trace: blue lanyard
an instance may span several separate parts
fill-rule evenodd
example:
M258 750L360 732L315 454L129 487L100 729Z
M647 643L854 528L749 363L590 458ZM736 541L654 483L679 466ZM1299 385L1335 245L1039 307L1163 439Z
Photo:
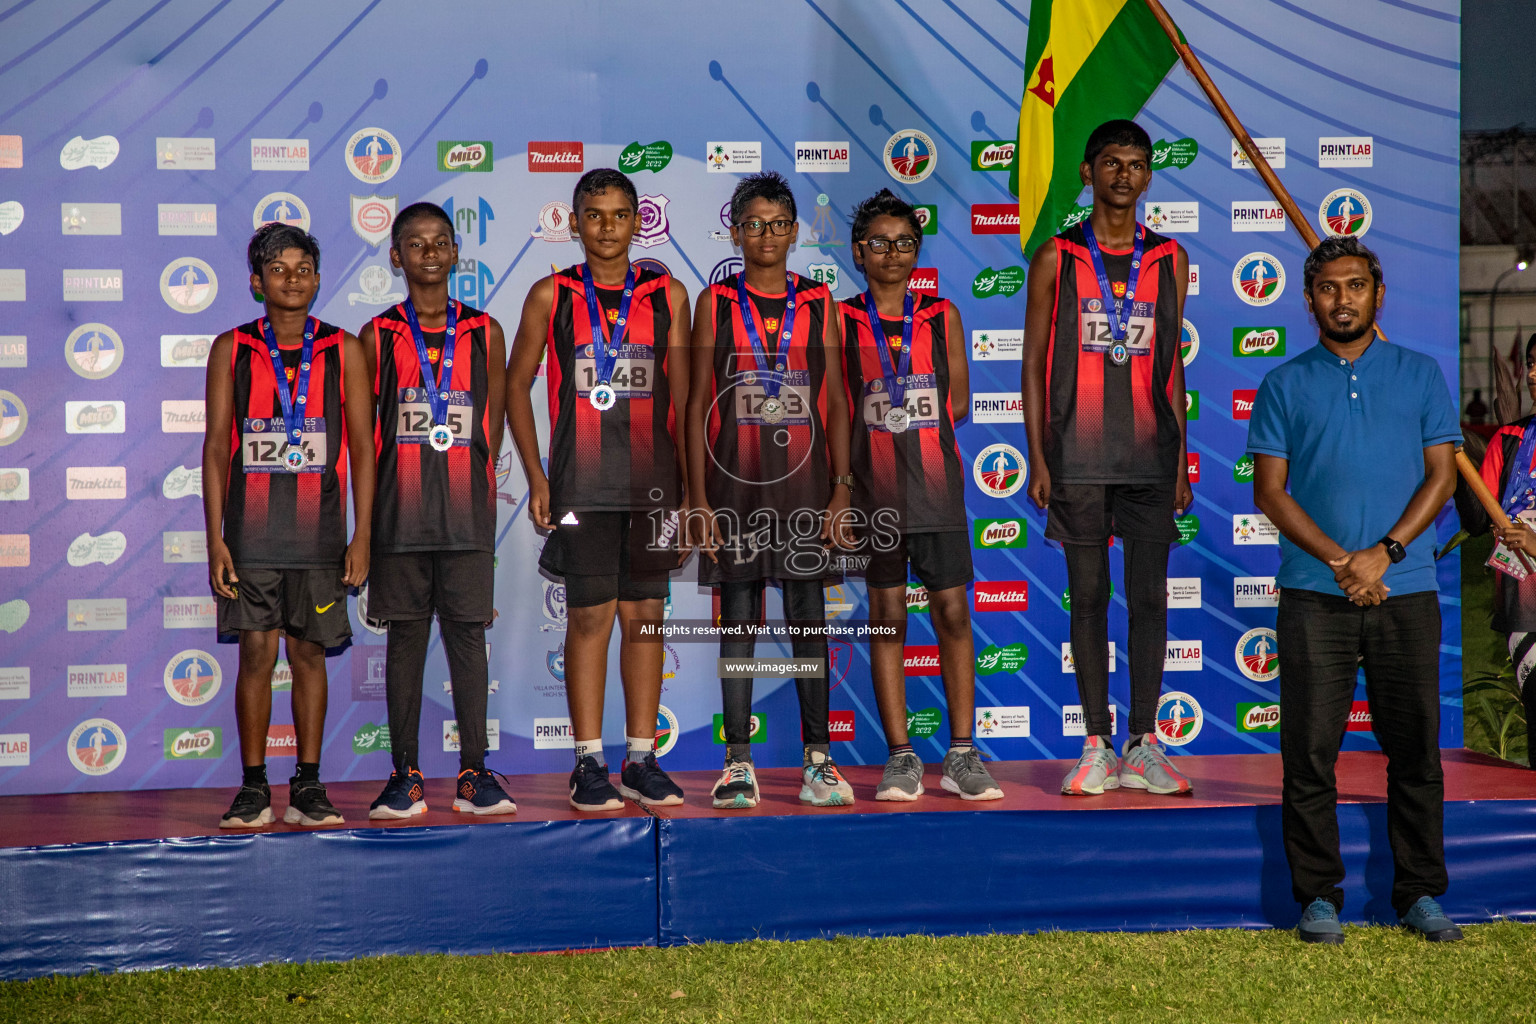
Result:
M449 298L446 310L446 328L441 365L434 385L431 363L424 338L412 300L408 297L402 307L410 328L417 352L421 373L422 387L426 391L434 425L446 424L449 398L447 383L451 380L452 352L456 342L457 302Z
M1108 278L1100 248L1089 220L1085 218L1081 223L1098 283L1100 298L1104 301L1112 335L1115 341L1122 342L1126 336L1139 278L1144 247L1144 227L1137 223L1131 258L1131 264L1123 300L1116 300Z
M602 308L597 295L595 283L588 264L582 263L581 271L590 323L597 384L606 385L610 383L624 337L627 332L626 328L636 277L633 264L627 269L624 288L612 334L611 342L605 341L606 334L603 323Z
M752 305L745 281L745 274L741 273L737 282L738 298L745 327L758 370L763 372L762 382L764 394L769 397L778 397L783 381L783 373L787 366L787 353L791 345L796 311L796 292L795 275L791 273L786 274L787 282L786 307L781 326L780 343L777 349L778 358L777 373L771 373L767 354L756 326L756 311Z
M879 317L873 293L869 290L864 296L866 313L880 358L883 374L892 408L903 408L906 382L912 362L912 348L914 299L910 290L904 294L902 333L902 343L899 368L894 368L889 354L887 338Z
M261 328L273 368L288 442L295 445L301 443L303 423L302 407L296 415L294 399L290 393L286 372L270 320L264 317L261 321ZM297 395L297 404L301 407L307 403L307 393L312 363L314 337L318 327L318 321L310 316L306 321L302 344L300 366L293 388L293 394Z
M1502 506L1507 515L1513 518L1520 513L1536 507L1536 487L1533 487L1531 466L1533 454L1536 450L1536 421L1532 421L1524 430L1502 497Z

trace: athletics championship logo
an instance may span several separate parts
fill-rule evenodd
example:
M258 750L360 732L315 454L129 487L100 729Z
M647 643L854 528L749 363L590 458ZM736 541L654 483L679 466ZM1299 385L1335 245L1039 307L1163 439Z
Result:
M1250 630L1242 635L1237 644L1235 655L1237 666L1246 677L1254 681L1265 682L1275 679L1279 674L1277 638L1275 630L1261 627Z
M931 175L936 167L937 151L931 138L923 132L913 129L898 131L889 139L884 151L884 165L893 178L906 184L913 184L924 180Z
M1025 463L1019 451L1011 445L1001 443L988 446L976 458L973 465L973 473L976 484L986 494L995 498L1005 498L1017 493L1024 485L1027 475Z
M1160 698L1156 711L1155 726L1158 739L1168 746L1182 746L1191 742L1199 735L1203 722L1203 712L1198 702L1189 694L1177 691L1169 691Z
M1318 218L1320 227L1327 235L1360 237L1366 234L1372 224L1372 209L1370 203L1361 192L1349 188L1341 188L1327 194L1319 206Z
M190 649L178 653L169 660L164 675L164 685L167 692L177 703L191 707L199 706L211 700L219 691L222 675L220 667L215 659L204 650Z
M122 764L126 751L126 735L116 723L104 718L90 718L77 725L70 736L67 748L69 759L76 769L84 774L96 776L109 774Z
M354 177L369 184L379 184L392 178L399 168L401 151L399 143L391 133L376 127L367 127L351 136L345 151L347 167Z
M1242 301L1252 306L1266 306L1279 299L1285 287L1285 272L1278 258L1264 252L1252 252L1239 259L1234 269L1232 280L1234 290Z

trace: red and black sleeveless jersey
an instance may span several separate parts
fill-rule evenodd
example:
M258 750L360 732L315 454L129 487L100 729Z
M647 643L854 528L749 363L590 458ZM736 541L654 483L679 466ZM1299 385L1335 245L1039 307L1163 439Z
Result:
M1110 334L1105 307L1081 226L1074 226L1053 239L1058 255L1057 283L1050 345L1047 357L1047 399L1044 452L1053 481L1085 484L1170 483L1176 480L1180 431L1171 400L1173 361L1179 358L1181 323L1178 315L1176 241L1146 230L1139 282L1125 340L1118 344ZM1106 272L1117 298L1123 296L1130 269L1131 251L1102 250Z
M891 509L903 534L963 530L967 525L964 503L964 476L958 452L950 394L947 327L948 299L918 295L913 314L912 359L903 402L910 415L908 430L891 434L882 421L891 404L877 345L888 345L893 369L900 365L901 319L882 318L883 335L877 339L872 335L863 294L842 302L845 378L853 420L850 444L854 506L868 516L880 509Z
M822 510L830 498L830 469L825 424L827 408L824 332L835 303L824 284L796 275L797 312L787 352L779 339L787 295L765 295L749 289L754 309L743 311L739 305L736 274L710 287L715 335L711 381L690 381L690 386L708 388L711 400L706 427L710 453L706 463L706 497L715 510L732 509L744 516L762 508L787 517L799 509ZM773 425L761 418L766 394L742 315L756 315L757 330L774 368L784 365L779 393L786 415Z
M672 324L669 296L670 277L647 269L638 273L619 353L609 382L619 398L613 407L599 412L588 399L597 381L596 357L591 326L579 265L553 275L555 290L547 338L547 379L551 421L549 469L552 514L558 519L566 510L643 510L677 506L681 488L675 440L676 423L668 381L668 337ZM615 329L623 288L598 286L597 292L608 331Z
M379 402L374 438L378 462L372 538L373 550L385 553L442 550L493 551L496 514L494 469L489 450L490 425L487 404L489 373L503 373L503 367L489 367L488 314L459 303L456 334L451 347L449 424L455 439L448 451L436 451L425 441L432 424L417 351L402 305L373 318L377 361L374 390ZM435 377L444 356L445 330L423 331Z
M280 346L286 379L278 382L258 320L234 329L231 362L233 383L231 455L224 513L224 538L237 567L318 568L340 566L346 547L347 436L344 413L344 333L333 325L320 323L314 340L306 401L294 407L305 417L303 446L313 459L304 472L289 472L282 463L285 436L278 385L292 391L301 360L301 346Z

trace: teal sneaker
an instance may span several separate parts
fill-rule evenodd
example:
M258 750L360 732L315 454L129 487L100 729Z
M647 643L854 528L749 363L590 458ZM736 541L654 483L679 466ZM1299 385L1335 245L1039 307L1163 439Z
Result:
M1463 937L1462 931L1444 913L1437 901L1430 897L1425 896L1418 899L1401 919L1401 924L1405 929L1422 935L1426 941L1437 942L1460 941Z
M1325 899L1319 898L1312 901L1304 911L1297 929L1298 936L1303 942L1330 944L1343 944L1344 937L1336 909L1332 903Z
M711 793L712 806L718 809L749 809L758 805L759 791L753 764L746 761L728 760Z

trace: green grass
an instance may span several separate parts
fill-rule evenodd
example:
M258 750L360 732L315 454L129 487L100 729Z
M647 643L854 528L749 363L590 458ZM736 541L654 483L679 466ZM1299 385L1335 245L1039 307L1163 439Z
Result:
M139 1024L383 1021L387 1022L600 1021L645 1024L679 1021L937 1022L946 1021L1075 1022L1343 1022L1410 1021L1503 1024L1536 1019L1536 925L1503 921L1469 928L1462 944L1432 945L1390 927L1349 927L1344 947L1306 947L1287 931L1195 931L1153 934L1067 933L969 938L910 937L621 950L574 955L422 956L362 960L341 964L304 964L47 979L0 984L0 1020L25 1022L130 1021Z
M1462 563L1462 614L1464 746L1512 761L1529 764L1524 713L1508 653L1505 637L1491 628L1494 571L1485 564L1494 544L1491 535L1466 540L1459 546Z

